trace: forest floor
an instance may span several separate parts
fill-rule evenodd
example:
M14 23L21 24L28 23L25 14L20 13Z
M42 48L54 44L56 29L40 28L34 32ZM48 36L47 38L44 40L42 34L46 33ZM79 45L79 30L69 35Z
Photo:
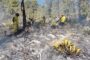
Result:
M10 36L2 36L0 39L0 60L90 60L90 35L84 32L84 30L86 26L82 26L78 25L72 26L71 27L67 25L64 27L59 27L55 29L53 29L49 26L45 27L43 27L39 29L32 27L32 29L31 33L27 34L23 32L22 34L17 35L17 37L13 36L9 37ZM68 39L69 39L84 52L79 55L81 56L66 56L66 58L64 54L61 54L57 53L51 46L50 47L48 43L50 43L50 42L60 38L63 38L63 36L68 36ZM69 36L68 35L72 33L73 34Z

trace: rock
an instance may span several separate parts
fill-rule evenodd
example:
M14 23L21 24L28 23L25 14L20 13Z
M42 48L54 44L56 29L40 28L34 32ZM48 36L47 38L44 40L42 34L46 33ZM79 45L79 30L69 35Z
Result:
M12 49L10 50L15 50L17 46L15 46L17 45L13 43L9 43L7 47L10 47Z
M31 44L40 45L41 43L41 42L37 40L33 40L32 39Z
M79 58L78 60L84 60L80 58Z
M56 36L52 34L48 34L47 36L53 38L53 39L57 37Z
M41 34L39 37L45 39L45 40L49 40L51 39L46 36Z
M6 57L4 55L0 55L0 60L2 60Z
M67 56L67 60L72 60L72 58L68 57Z
M61 55L59 56L55 56L56 59L54 60L67 60Z
M90 47L88 50L88 54L90 55Z

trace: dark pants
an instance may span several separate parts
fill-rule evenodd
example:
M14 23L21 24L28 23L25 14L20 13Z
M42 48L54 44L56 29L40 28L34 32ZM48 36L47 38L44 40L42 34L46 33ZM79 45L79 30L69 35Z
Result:
M59 25L64 26L66 24L64 22L60 22Z
M57 28L57 26L51 26L52 30L53 29Z

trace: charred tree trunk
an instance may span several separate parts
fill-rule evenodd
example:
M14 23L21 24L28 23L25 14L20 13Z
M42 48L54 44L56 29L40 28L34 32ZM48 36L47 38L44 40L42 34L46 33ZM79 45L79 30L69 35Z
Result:
M21 9L23 16L23 29L25 29L26 25L26 16L25 9L24 0L22 0L21 5Z

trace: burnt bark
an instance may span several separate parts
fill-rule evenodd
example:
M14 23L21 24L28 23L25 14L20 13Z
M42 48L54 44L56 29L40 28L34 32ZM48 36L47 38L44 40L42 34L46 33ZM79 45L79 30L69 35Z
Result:
M21 8L23 19L23 29L25 29L26 25L26 16L25 9L24 0L22 0L21 4Z

